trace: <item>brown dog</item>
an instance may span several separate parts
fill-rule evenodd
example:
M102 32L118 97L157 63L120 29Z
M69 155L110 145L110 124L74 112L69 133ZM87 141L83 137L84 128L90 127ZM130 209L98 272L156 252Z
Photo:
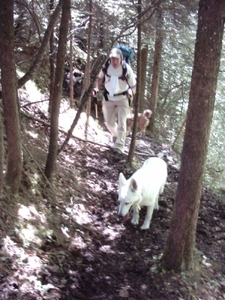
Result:
M138 128L140 131L141 135L145 135L146 129L150 121L150 118L152 114L152 111L149 109L147 109L142 112L144 113L138 113ZM129 135L131 131L131 129L133 125L134 115L132 114L131 116L127 118L127 135Z

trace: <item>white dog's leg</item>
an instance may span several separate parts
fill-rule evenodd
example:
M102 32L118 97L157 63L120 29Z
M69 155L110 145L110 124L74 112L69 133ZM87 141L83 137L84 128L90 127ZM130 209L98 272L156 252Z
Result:
M158 197L155 203L154 209L159 210Z
M132 223L136 225L139 223L139 207L137 205L133 205L132 209L133 207L133 216L131 220Z
M159 194L162 194L164 190L164 186L166 185L163 184L160 189Z
M159 196L158 196L155 201L154 209L159 210L159 206L158 201Z
M148 206L147 209L147 211L145 219L143 225L141 227L142 230L149 229L151 220L152 218L153 211L154 207L152 206Z

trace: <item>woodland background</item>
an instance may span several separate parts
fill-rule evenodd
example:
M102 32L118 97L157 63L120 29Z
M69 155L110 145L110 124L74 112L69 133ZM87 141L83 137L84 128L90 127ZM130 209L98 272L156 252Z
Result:
M179 154L182 150L183 134L185 126L186 114L189 97L190 84L193 62L197 23L198 1L153 1L149 4L142 1L142 38L141 42L142 58L141 98L140 111L144 108L153 106L157 107L152 132L158 139L171 145ZM69 69L70 61L77 70L76 80L83 76L87 55L93 60L100 53L106 55L114 44L121 43L129 45L134 48L136 56L132 64L133 70L137 69L137 29L136 24L140 21L137 17L137 4L133 2L122 1L92 2L72 1L71 20L66 51L66 64ZM14 16L15 40L15 50L17 70L26 72L28 67L32 64L42 42L44 33L47 27L52 10L56 3L29 1L15 1ZM224 51L223 49L217 87L216 101L213 118L204 182L213 189L223 191L224 183L224 130L223 101L224 89ZM46 67L49 63L49 53L45 53L44 58L33 76L39 88L43 91L49 90L49 83L50 69ZM52 44L53 49L52 56L56 55L57 42L59 38L57 28L54 32ZM82 87L78 84L74 87L78 103ZM87 54L90 15L92 18L89 51ZM151 88L156 90L156 99L151 99ZM154 71L154 62L159 64L158 69ZM156 89L153 80L159 82ZM158 73L157 77L153 77L153 71Z

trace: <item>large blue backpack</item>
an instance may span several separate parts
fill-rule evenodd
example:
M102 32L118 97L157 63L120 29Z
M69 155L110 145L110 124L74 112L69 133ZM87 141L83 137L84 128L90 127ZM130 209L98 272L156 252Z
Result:
M135 55L134 50L130 47L126 45L120 44L118 44L114 47L120 49L122 51L123 57L123 58L126 62L126 63L130 64L133 59Z

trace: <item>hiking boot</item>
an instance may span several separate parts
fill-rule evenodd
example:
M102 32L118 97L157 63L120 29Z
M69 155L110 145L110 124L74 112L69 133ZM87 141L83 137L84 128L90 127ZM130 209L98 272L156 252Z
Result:
M117 148L113 148L113 152L119 154L123 154L123 151L121 149Z

